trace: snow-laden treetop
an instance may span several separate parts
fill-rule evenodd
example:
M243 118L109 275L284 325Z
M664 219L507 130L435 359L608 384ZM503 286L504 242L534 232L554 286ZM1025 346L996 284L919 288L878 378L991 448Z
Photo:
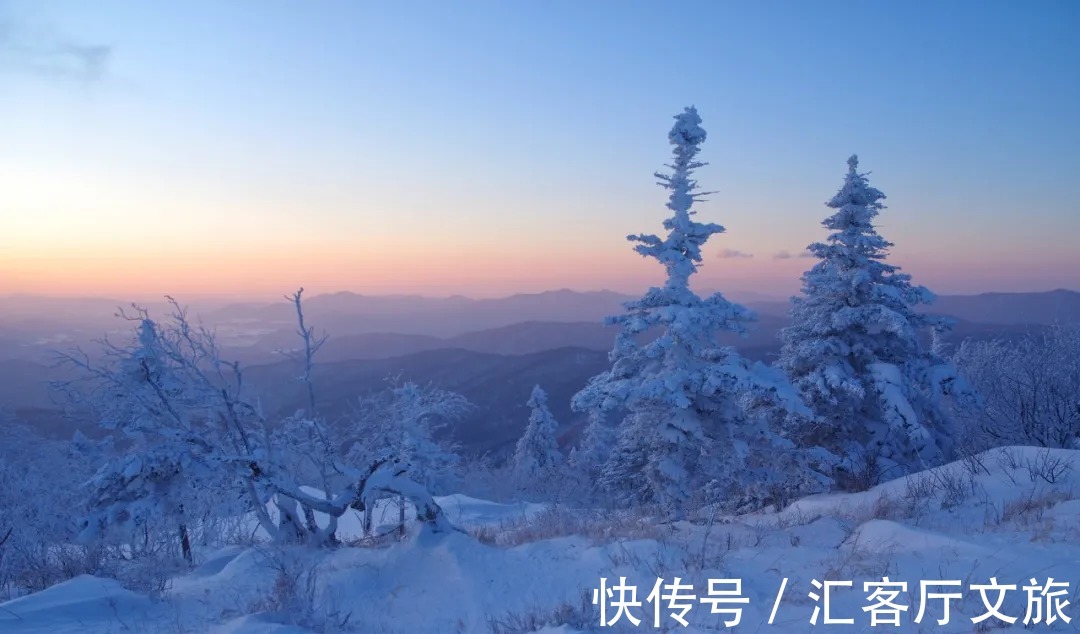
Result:
M718 224L694 222L691 218L693 204L709 192L701 192L692 176L694 170L707 164L694 160L706 138L706 132L700 125L702 120L692 105L674 117L676 121L668 135L669 141L674 147L672 164L666 165L673 171L669 174L655 173L660 185L671 192L666 206L673 212L673 216L664 220L663 226L669 231L669 235L663 240L654 235L630 235L627 239L640 243L634 249L641 255L654 257L665 265L668 276L667 286L674 288L685 287L689 278L697 269L697 264L702 261L701 248L711 235L724 232L725 228Z
M843 185L834 197L825 204L839 211L822 221L823 226L835 232L828 237L830 242L838 242L860 253L871 257L883 255L884 250L893 245L876 234L873 224L873 220L885 206L880 202L886 197L881 191L869 185L866 175L858 172L858 155L853 155L846 161L849 169Z
M934 296L927 289L910 283L910 276L900 272L899 268L883 262L893 244L878 234L874 226L874 220L885 207L882 202L886 195L870 185L866 175L858 171L858 157L854 154L847 160L848 170L842 187L825 205L837 211L823 221L822 225L831 231L825 243L810 244L808 250L822 260L803 278L806 294L813 296L815 287L830 287L848 300L840 303L845 307L862 306L873 303L882 303L902 313L912 325L930 325L933 320L913 313L907 306L933 302ZM835 293L828 295L835 300ZM819 300L829 302L822 296Z
M545 390L542 389L539 385L535 385L526 404L528 408L537 409L546 407L548 403L548 396Z

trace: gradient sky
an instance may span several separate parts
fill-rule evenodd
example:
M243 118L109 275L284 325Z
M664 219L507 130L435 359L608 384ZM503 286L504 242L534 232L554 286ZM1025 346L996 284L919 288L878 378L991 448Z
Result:
M797 256L807 243L823 238L824 202L839 188L848 155L858 153L874 184L888 195L879 230L896 245L890 260L941 293L1080 288L1080 5L1074 1L686 2L563 1L419 2L185 0L181 2L0 0L0 293L277 296L303 283L309 290L489 295L558 288L636 290L661 280L661 268L633 254L625 234L661 231L665 197L651 176L670 156L665 134L683 105L696 104L708 133L699 180L716 193L700 209L700 219L722 223L729 231L711 241L698 286L734 292L791 293L811 261Z

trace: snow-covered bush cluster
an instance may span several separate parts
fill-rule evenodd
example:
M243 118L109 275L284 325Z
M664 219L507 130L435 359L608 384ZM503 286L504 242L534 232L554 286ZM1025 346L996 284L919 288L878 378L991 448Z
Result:
M7 414L0 413L0 422L5 430L0 454L0 599L16 590L28 591L39 590L75 575L95 572L100 569L102 553L94 545L72 544L71 539L76 514L85 496L81 486L93 471L90 465L69 449L68 444L42 438Z
M1017 340L964 341L954 355L954 360L979 395L977 399L959 411L969 452L1004 445L1031 445L1052 448L1080 449L1080 325L1053 325L1044 331L1030 333Z

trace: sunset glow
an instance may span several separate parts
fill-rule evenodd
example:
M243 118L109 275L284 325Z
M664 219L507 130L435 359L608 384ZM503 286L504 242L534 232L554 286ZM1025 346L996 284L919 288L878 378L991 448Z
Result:
M20 45L0 49L0 78L7 88L0 112L0 294L275 296L300 284L321 291L489 296L566 287L635 291L660 279L661 272L633 253L625 235L660 231L665 196L652 182L669 153L665 137L671 112L695 102L709 131L700 183L716 193L701 208L702 218L723 224L729 231L712 242L699 284L731 292L792 293L809 262L797 254L823 236L824 201L838 188L847 155L857 151L888 198L881 233L897 244L892 258L926 285L945 293L1080 287L1080 252L1071 239L1080 231L1080 128L1055 123L1080 118L1078 81L1060 69L1080 56L1069 29L1078 9L1064 2L1039 13L1003 3L990 13L977 2L946 6L861 5L842 19L883 27L851 41L819 39L812 25L841 19L827 8L790 3L783 10L735 4L704 4L690 26L658 4L623 6L610 15L602 3L482 3L465 12L434 2L412 11L389 5L330 3L315 13L293 7L202 1L177 5L8 2L0 14ZM694 32L692 50L673 50L660 35L677 24ZM684 56L689 78L662 72L670 55ZM897 54L916 23L926 44ZM949 27L953 11L980 25L958 33ZM103 52L100 58L71 58L69 44ZM864 77L850 93L841 77ZM604 15L602 32L584 29Z

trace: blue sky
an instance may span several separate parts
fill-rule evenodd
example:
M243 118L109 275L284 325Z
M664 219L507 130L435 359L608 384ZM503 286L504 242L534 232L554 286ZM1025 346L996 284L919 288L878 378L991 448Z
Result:
M650 176L667 159L670 116L695 103L709 132L700 181L717 192L701 209L702 218L726 225L700 275L705 286L743 291L791 292L808 260L774 258L822 237L823 202L839 187L847 156L857 151L874 184L889 196L880 231L895 243L894 261L941 293L1080 286L1080 45L1080 4L1073 2L311 2L257 1L156 3L50 1L0 3L0 267L9 274L0 292L186 292L275 293L301 282L323 290L490 294L557 287L638 289L661 273L633 254L623 235L660 230L664 198ZM84 67L87 46L107 51L92 69Z

